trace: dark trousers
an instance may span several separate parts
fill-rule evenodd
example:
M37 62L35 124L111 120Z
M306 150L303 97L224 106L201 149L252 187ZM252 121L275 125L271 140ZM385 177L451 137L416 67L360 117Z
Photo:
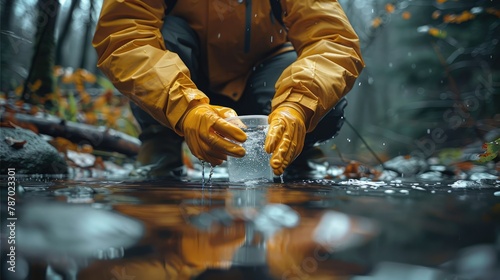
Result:
M167 15L162 31L167 49L178 54L190 71L191 78L198 88L204 92L210 99L212 105L218 105L232 108L240 115L262 114L267 116L271 111L271 101L275 93L274 85L283 71L287 67L297 59L297 54L293 51L285 52L264 61L256 66L248 81L242 97L236 102L228 97L212 92L208 88L208 80L202 72L200 65L200 47L197 35L183 19ZM316 144L326 141L337 135L343 123L343 111L347 104L346 100L342 99L320 122L314 131L306 135L304 150L310 148ZM132 111L142 130L141 141L160 131L160 124L136 105L131 103ZM183 139L170 129L164 128L161 134L175 142L181 141Z

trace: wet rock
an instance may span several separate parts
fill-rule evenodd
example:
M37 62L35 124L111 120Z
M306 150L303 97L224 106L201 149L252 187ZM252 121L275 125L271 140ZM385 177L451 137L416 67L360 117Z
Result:
M413 176L427 169L428 165L426 161L422 159L415 157L410 157L398 156L384 163L384 169L395 171L399 173L404 177L408 177Z
M15 168L16 174L67 174L68 167L64 159L53 146L40 136L29 130L17 128L8 128L0 127L0 163L1 161L0 170L1 174L6 174L9 168ZM12 143L25 143L21 145Z

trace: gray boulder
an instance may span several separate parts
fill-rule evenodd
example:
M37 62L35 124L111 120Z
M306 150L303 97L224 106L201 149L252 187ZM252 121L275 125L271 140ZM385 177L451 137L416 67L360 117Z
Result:
M44 139L40 136L29 130L18 128L12 128L0 127L0 174L6 175L9 168L15 168L16 174L68 174L68 166L63 156L59 154L57 150Z

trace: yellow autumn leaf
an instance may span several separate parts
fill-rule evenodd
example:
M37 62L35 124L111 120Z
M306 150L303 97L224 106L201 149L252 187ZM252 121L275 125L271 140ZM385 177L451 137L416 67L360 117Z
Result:
M83 81L90 83L95 83L96 81L96 76L90 72L85 69L78 69L80 70L79 73L81 76Z
M385 5L385 9L387 13L392 14L395 10L395 6L392 4L390 3Z
M443 18L443 22L448 23L455 23L459 24L464 22L469 21L475 18L475 15L473 14L468 11L465 11L458 15L454 14L449 14L444 16Z
M42 84L42 81L39 79L37 80L31 85L30 86L30 90L34 92L38 90L38 88L39 90Z
M14 93L15 91L15 95L19 97L19 95L20 97L22 93L24 88L22 84L16 87Z
M81 103L85 104L89 104L91 102L91 98L90 94L88 94L84 89L83 91L79 91L80 96L81 100Z
M446 32L437 28L431 27L428 32L431 35L438 38L445 38L446 36Z
M84 113L85 118L85 122L92 125L97 124L98 120L98 119L97 115L93 112L88 112Z
M381 25L382 21L380 17L376 17L372 22L372 27L377 28Z
M65 84L69 84L73 82L74 80L72 73L69 73L65 72L62 76L61 82Z

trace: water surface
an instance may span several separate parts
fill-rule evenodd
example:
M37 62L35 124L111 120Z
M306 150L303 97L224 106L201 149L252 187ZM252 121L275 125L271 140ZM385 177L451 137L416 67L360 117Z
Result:
M339 180L310 180L260 185L231 184L223 180L213 180L211 187L202 188L199 180L185 181L94 179L36 179L18 177L16 240L16 274L3 270L3 279L277 279L495 279L500 275L500 180L455 181L401 180L385 181ZM2 226L2 245L9 235ZM2 261L9 249L3 245ZM2 205L7 194L2 187ZM6 208L2 206L2 217L6 217Z

